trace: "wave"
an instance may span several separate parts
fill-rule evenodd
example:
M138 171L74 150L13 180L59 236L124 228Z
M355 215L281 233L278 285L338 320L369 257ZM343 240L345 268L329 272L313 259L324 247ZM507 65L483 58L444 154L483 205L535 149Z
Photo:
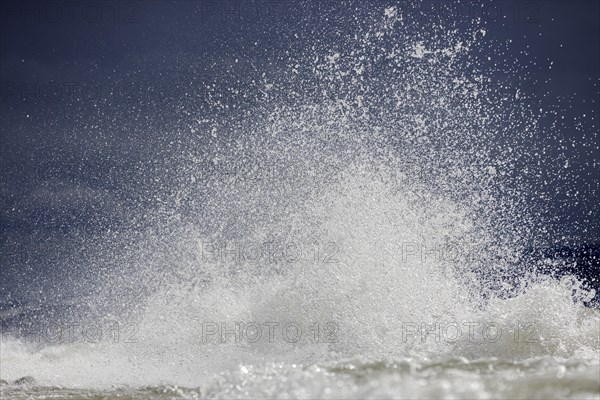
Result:
M399 9L368 7L357 26L337 37L323 36L301 52L278 59L275 72L255 66L254 81L230 85L198 106L189 118L189 130L164 133L165 158L144 172L154 184L128 226L114 226L99 234L72 238L84 244L63 261L79 265L74 274L64 274L39 308L3 310L2 379L11 380L30 374L43 386L98 387L175 384L193 387L207 385L220 373L276 363L318 366L360 360L362 367L386 360L465 360L496 359L516 363L537 358L597 360L599 315L581 303L594 295L576 279L560 281L535 273L535 262L520 257L539 240L537 228L544 223L528 200L535 193L521 166L535 170L535 141L540 119L548 116L506 94L507 84L492 81L498 73L527 76L518 65L493 66L479 56L480 49L499 45L486 35L485 23L466 29L424 27L407 20Z

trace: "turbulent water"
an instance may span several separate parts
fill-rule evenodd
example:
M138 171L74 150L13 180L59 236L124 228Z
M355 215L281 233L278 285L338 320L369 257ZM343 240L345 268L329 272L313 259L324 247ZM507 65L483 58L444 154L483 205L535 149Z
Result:
M595 296L578 278L556 279L535 273L553 260L527 258L527 250L554 234L543 230L545 221L529 200L540 195L529 177L538 174L536 159L554 144L540 139L540 120L557 117L529 102L519 101L519 91L508 90L527 74L527 66L503 58L504 44L487 37L484 22L450 27L431 21L422 25L395 7L368 7L359 11L344 33L316 32L314 42L306 48L288 50L272 60L236 71L237 59L206 85L208 95L200 101L181 99L181 117L189 119L189 130L165 133L156 162L138 171L147 179L143 198L123 226L111 226L101 233L74 234L74 247L64 262L85 266L57 279L46 302L3 310L4 329L1 346L2 397L11 398L508 398L600 398L600 312L582 304ZM546 177L548 186L568 182L570 172L558 168ZM482 48L495 55L493 60L482 57ZM28 375L35 381L13 383Z

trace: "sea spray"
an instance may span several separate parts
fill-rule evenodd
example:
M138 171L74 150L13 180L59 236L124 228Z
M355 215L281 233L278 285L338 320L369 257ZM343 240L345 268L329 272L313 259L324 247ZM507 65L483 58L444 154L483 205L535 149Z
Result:
M598 370L598 317L571 297L573 287L550 279L522 278L522 270L535 267L520 262L520 256L536 239L536 227L545 221L535 220L528 197L531 188L522 165L534 170L532 142L536 142L542 113L495 81L500 72L516 80L522 68L502 58L502 45L494 52L497 62L482 60L477 49L497 46L481 21L464 29L434 21L421 25L396 8L357 9L356 25L333 36L314 37L313 44L296 53L280 53L270 67L249 67L251 79L236 81L236 70L228 70L225 79L215 71L217 83L206 83L211 95L195 102L183 97L178 104L188 129L164 133L158 153L163 156L141 170L145 186L132 188L143 200L127 226L114 226L102 233L77 239L86 245L62 260L81 266L57 284L56 299L69 298L71 307L41 317L26 329L78 324L72 336L53 336L53 341L32 341L19 327L2 339L2 378L10 380L32 374L41 386L92 387L180 385L197 388L201 397L237 397L291 393L298 397L325 396L334 379L339 396L368 397L392 395L399 382L395 370L407 375L406 393L421 393L419 379L437 368L464 372L467 380L469 368L501 368L504 363L534 363L546 357L550 368L569 368L556 359L576 359L585 384L594 383L579 367L586 364L591 373ZM500 390L483 381L458 396ZM379 373L378 388L360 382L366 370ZM445 391L442 382L425 395L437 396Z

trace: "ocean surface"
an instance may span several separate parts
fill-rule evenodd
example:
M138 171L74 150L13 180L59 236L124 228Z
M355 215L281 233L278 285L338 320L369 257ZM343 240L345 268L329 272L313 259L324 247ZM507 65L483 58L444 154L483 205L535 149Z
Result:
M552 152L561 146L557 131L539 128L561 112L542 110L534 101L524 101L518 85L535 61L519 61L503 56L509 44L488 36L484 21L452 26L410 18L397 8L374 5L359 10L344 32L315 31L315 41L261 63L239 67L237 58L215 64L202 101L185 98L179 106L190 123L186 131L164 132L152 163L139 165L116 190L128 194L133 206L114 209L122 218L99 231L70 231L50 244L66 250L55 258L55 272L30 283L31 297L17 300L5 293L1 303L0 394L7 399L325 398L330 399L600 399L600 312L595 302L598 283L589 272L599 264L591 255L583 265L576 258L545 253L561 232L550 232L538 203L560 186L568 198L577 168Z

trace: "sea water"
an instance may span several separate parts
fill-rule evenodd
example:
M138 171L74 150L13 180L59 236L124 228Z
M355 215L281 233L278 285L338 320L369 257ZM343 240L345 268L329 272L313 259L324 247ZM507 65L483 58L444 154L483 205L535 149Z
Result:
M595 295L575 277L560 280L535 273L547 261L522 256L538 239L544 222L528 200L538 194L526 174L536 173L536 158L549 143L540 139L540 120L550 117L509 89L512 82L497 83L498 73L527 77L527 67L502 57L503 45L488 37L484 22L464 26L420 25L395 7L371 7L354 22L350 35L324 35L303 50L280 57L272 66L252 66L251 81L224 80L210 85L210 99L196 108L183 100L181 112L189 117L189 130L164 133L164 164L140 172L154 183L151 200L130 216L131 224L73 239L83 244L72 253L84 270L62 278L55 297L35 306L25 305L4 311L0 377L3 398L385 398L511 399L600 398L600 312L582 304ZM491 64L481 57L481 49L493 49L498 61ZM557 169L550 174L559 180L564 172ZM14 383L27 375L34 380Z

